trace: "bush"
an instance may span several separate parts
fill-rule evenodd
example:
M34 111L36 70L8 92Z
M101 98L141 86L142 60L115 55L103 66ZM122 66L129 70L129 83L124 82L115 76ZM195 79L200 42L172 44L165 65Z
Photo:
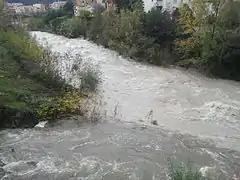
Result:
M87 65L89 66L84 67L84 69L79 72L79 76L81 79L80 89L85 92L87 91L91 91L92 92L96 91L98 85L100 81L100 73L96 68L92 68L94 67Z
M143 12L144 10L144 4L143 0L116 0L115 2L117 7L119 11L123 9L134 11L137 11L135 10Z
M240 17L236 7L240 6L240 2L230 1L214 1L212 4L212 10L211 12L206 4L203 0L200 1L193 0L191 6L185 5L180 8L180 17L178 22L179 30L178 38L175 42L175 51L181 58L179 64L187 64L196 68L215 75L226 78L231 78L240 80L239 68L237 59L240 57L240 52L239 54L240 46L230 37L235 36L235 39L239 39L239 35L235 30L239 27Z
M62 22L59 28L59 34L63 35L70 38L74 38L82 36L86 36L86 35L88 28L88 22L86 20L75 17L77 18L68 19Z
M80 89L79 89L67 84L61 74L61 69L59 69L59 57L53 54L49 51L37 46L37 44L31 40L25 30L14 26L7 26L12 22L7 17L9 17L0 4L0 15L7 15L5 20L0 16L0 92L0 128L33 127L41 119L47 119L51 120L77 113L81 113L79 110L79 105L84 101ZM51 12L43 17L39 16L26 20L25 23L28 23L30 29L47 28L42 26L44 21L55 31L57 32L62 22L67 21L72 14L66 14L71 8L64 7L60 12ZM96 89L99 80L97 74L89 70L82 75L83 79L82 88L87 88L92 91ZM77 36L78 30L75 26L76 19L71 19L70 28L72 32L70 35ZM57 17L60 15L65 15L63 16ZM8 23L3 22L7 20Z
M18 32L14 30L7 30L9 31L0 32L0 38L1 46L8 50L8 54L13 57L20 59L31 60L38 60L41 58L42 54L42 50L32 41L22 32Z
M40 30L44 30L45 25L44 24L42 19L38 17L31 17L33 18L28 18L23 21L24 23L25 24L26 24L28 29L33 31Z
M109 42L111 38L110 36L110 32L112 29L113 24L115 21L116 17L116 13L114 12L105 12L102 14L95 14L95 15L90 23L90 26L87 35L89 38L98 44L100 44L106 47L110 46L109 45Z
M180 166L176 166L170 165L168 174L171 180L206 180L199 171L195 170L188 166L186 166L182 164Z
M128 0L120 1L116 1L117 11L108 11L102 12L102 8L96 4L94 13L87 11L80 11L79 17L72 18L72 6L68 6L59 10L47 12L43 17L43 22L54 32L72 38L83 36L97 43L115 50L124 56L129 57L138 61L160 65L175 64L187 67L194 67L208 73L228 75L232 77L240 77L239 68L235 65L238 65L239 49L238 43L234 42L231 36L239 36L240 15L238 11L239 2L233 1L224 2L220 0L212 1L212 10L210 10L208 4L203 0L191 0L190 5L184 4L172 14L159 8L154 8L147 13L143 13L143 5L142 0ZM177 55L177 63L174 55L174 59L172 54Z
M51 25L51 28L53 32L72 38L81 37L79 36L87 37L97 43L110 48L117 51L122 55L130 57L137 60L157 64L162 64L160 57L163 51L161 52L161 47L156 41L155 36L151 37L147 33L143 34L144 25L142 19L143 21L143 12L141 11L131 9L129 10L122 10L118 13L113 11L92 14L91 12L87 11L80 11L79 16L70 19L63 15L62 12L50 12L44 18L46 22ZM137 5L137 2L129 5L129 7L133 7L133 4ZM148 23L150 18L146 18Z
M171 16L167 11L163 11L159 8L152 8L144 17L144 31L145 35L151 37L155 39L155 42L161 45L171 44L175 37L176 26L172 19L171 20Z
M29 71L29 76L30 76L36 81L43 84L48 88L50 89L54 89L56 91L61 91L66 89L70 87L69 86L66 81L61 75L61 73L57 68L57 66L59 62L58 60L59 56L53 53L47 49L41 48L43 49L43 53L41 58L38 63L36 67L32 67L30 73Z
M65 116L72 115L76 113L80 114L78 113L80 104L84 101L82 100L84 100L79 92L73 91L69 91L71 92L65 92L62 96L54 98L48 98L39 103L40 104L37 108L37 113L39 118L41 119L45 119L52 120Z

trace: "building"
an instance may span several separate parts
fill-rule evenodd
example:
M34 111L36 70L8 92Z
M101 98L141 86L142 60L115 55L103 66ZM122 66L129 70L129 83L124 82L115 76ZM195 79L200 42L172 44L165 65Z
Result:
M67 2L65 1L59 1L55 2L51 3L53 4L49 4L49 7L52 9L59 9L64 6Z
M23 6L23 3L7 3L7 6L10 7L16 7Z
M92 6L100 2L97 0L75 0L75 5L78 7L85 7Z
M145 7L145 11L149 11L152 7L160 7L166 10L168 10L172 11L179 7L180 4L184 3L188 3L190 1L188 0L149 0L151 1L147 0L144 0Z
M44 4L33 4L33 11L38 12L42 12L46 11L46 5Z
M105 9L110 10L114 10L116 6L115 5L115 0L73 0L75 3L75 15L78 16L80 11L83 10L87 10L93 12L95 7L97 7L102 6L103 10L105 7ZM99 6L96 6L97 5Z
M26 6L21 3L8 3L8 9L11 11L16 13L17 14L25 15L29 15L33 14L37 12L42 12L46 10L46 5L44 4L35 4Z
M74 12L75 16L79 16L80 11L84 10L92 12L93 10L94 5L95 5L100 1L96 0L75 0L75 1L74 5L75 3Z

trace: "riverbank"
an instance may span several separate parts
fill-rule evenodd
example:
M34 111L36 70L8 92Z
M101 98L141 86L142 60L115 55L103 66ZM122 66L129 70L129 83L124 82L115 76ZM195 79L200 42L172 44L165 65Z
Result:
M61 9L46 12L24 21L30 30L38 30L50 32L70 38L76 38L83 37L105 47L116 51L124 57L133 59L139 62L148 63L160 66L176 65L186 68L193 68L207 75L227 79L240 80L239 69L239 46L236 40L240 38L237 29L240 25L240 21L233 17L231 13L237 13L235 8L231 7L238 7L240 3L236 2L229 2L219 5L221 10L217 12L209 12L209 17L194 16L200 12L208 12L205 6L201 8L191 8L187 5L183 5L172 14L159 8L154 8L150 11L146 13L141 6L127 6L128 0L124 7L120 7L115 11L109 11L102 9L100 11L94 10L93 13L86 11L80 11L78 17L73 17L73 5L69 3ZM197 6L204 2L193 0L193 4ZM141 4L141 0L134 2ZM218 6L214 2L212 6ZM186 15L191 13L191 17ZM229 7L232 11L228 11ZM225 18L229 18L228 22ZM208 18L208 21L203 20Z
M93 67L90 68L82 65L80 59L72 59L66 54L61 56L64 58L78 62L73 69L72 65L68 67L69 74L74 73L78 79L78 84L72 84L63 76L60 68L61 64L58 60L60 57L47 50L47 47L38 46L34 40L34 37L30 37L25 29L16 25L12 25L11 20L8 15L8 12L0 8L0 84L0 128L25 128L34 127L39 121L46 120L54 120L72 115L78 114L83 115L80 107L88 95L96 91L99 80L97 69L93 71ZM81 69L76 65L83 66Z
M1 45L0 78L1 85L0 90L1 94L0 95L1 108L0 115L0 128L18 128L33 127L41 120L53 120L62 116L66 116L72 113L77 113L77 107L83 100L83 96L82 98L79 90L69 85L58 75L56 71L53 71L51 64L44 64L48 62L52 63L51 61L56 57L37 46L28 36L25 32L21 32L16 30L7 30L5 31L1 31L1 35L0 39Z
M109 117L114 117L112 121L120 120L130 122L138 122L142 124L151 125L154 120L159 127L164 127L172 131L178 131L182 133L189 133L195 136L199 136L212 139L216 142L218 146L239 150L239 139L240 123L238 119L240 118L240 111L239 107L240 101L239 97L240 89L239 83L233 81L210 79L204 76L199 76L185 71L154 66L148 66L124 58L116 52L105 48L83 39L71 39L45 32L32 32L36 37L37 42L42 45L47 44L51 47L51 51L63 54L67 52L71 52L72 56L77 55L81 57L82 61L88 61L98 65L98 69L103 73L101 75L102 81L99 87L99 94L102 102L100 106L103 112ZM62 64L69 63L68 61L61 59Z

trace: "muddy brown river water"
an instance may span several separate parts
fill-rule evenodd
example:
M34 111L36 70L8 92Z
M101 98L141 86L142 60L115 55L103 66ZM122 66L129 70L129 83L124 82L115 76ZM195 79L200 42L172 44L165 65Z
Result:
M0 158L4 164L3 169L5 173L3 179L140 179L144 180L155 179L166 179L167 159L186 162L189 158L197 168L206 167L213 167L219 170L225 179L232 179L240 174L240 84L232 81L211 79L197 74L175 69L162 68L140 64L119 56L116 52L106 49L86 40L80 39L70 39L44 32L30 32L35 36L38 43L49 48L54 52L62 54L67 52L74 56L78 54L82 61L87 61L98 67L101 72L102 81L99 87L99 93L103 102L102 107L106 113L106 117L111 117L117 106L117 113L114 118L109 118L96 125L78 124L76 120L62 121L45 128L38 128L23 130L6 130L1 132ZM69 81L75 78L66 70L74 64L70 59L60 58L62 73ZM151 121L156 121L157 126L152 125Z

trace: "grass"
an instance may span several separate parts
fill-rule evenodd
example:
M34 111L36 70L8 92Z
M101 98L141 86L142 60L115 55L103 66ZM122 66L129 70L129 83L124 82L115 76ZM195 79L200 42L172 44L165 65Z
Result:
M8 127L12 128L17 127L33 127L38 121L47 119L52 120L77 113L79 112L79 106L84 100L83 95L80 88L69 85L61 75L61 70L57 69L56 63L59 63L59 57L54 55L49 51L47 51L37 45L34 41L30 39L28 34L24 28L19 26L13 25L10 15L1 5L2 0L0 0L0 81L0 128L4 128ZM95 91L99 80L96 73L90 69L89 70L82 72L82 88L85 88L90 91Z
M196 170L191 167L192 166L182 164L177 166L175 166L172 164L170 164L169 167L168 175L170 180L208 180L207 178L203 177L203 176L199 170Z
M42 96L41 92L47 91L46 90L46 88L41 84L37 83L30 78L25 76L18 66L20 65L10 58L1 58L0 65L0 104L2 105L9 106L13 108L27 108L32 109L26 103L22 101L21 97L31 95L38 95Z
M98 84L100 81L98 69L87 63L83 65L83 68L76 68L73 70L69 70L73 75L76 70L78 75L76 78L82 79L79 87L75 87L68 85L61 75L61 70L55 68L59 57L48 51L43 51L42 57L38 60L29 60L13 57L11 51L11 54L3 52L4 48L0 52L2 55L0 61L0 127L5 127L5 124L11 123L19 120L19 118L24 118L15 116L19 111L23 115L31 113L40 120L53 120L77 114L82 115L80 104L84 102L86 95L96 92ZM80 57L76 57L76 62L78 59ZM67 58L74 58L72 57L66 57ZM8 125L10 128L12 125Z
M35 80L28 76L26 76L25 72L21 69L18 62L10 57L1 57L0 60L0 127L6 127L10 128L15 127L30 127L34 126L37 122L35 118L34 105L33 101L42 98L46 97L50 94L46 93L49 90L41 83L36 82Z

